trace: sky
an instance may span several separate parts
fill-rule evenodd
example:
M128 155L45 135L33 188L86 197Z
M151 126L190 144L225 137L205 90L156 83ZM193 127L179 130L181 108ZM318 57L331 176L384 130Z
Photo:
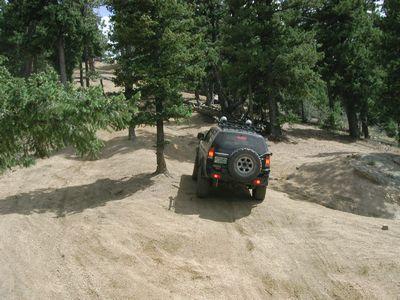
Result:
M109 17L111 13L107 10L106 6L100 6L100 7L95 9L96 13L101 17Z
M107 10L106 6L100 6L100 7L95 9L95 11L101 18L105 26L104 28L103 26L103 33L107 36L110 31L110 15L111 15L110 11Z

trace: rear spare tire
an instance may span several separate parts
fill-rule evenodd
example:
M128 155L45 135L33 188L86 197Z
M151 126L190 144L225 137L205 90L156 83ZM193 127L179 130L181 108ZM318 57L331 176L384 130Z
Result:
M256 178L259 174L261 170L262 164L258 154L254 151L250 149L244 148L243 149L239 149L234 152L229 160L228 165L228 169L230 174L233 179L239 182L243 183L247 183L251 181Z
M197 169L197 182L196 193L199 198L204 198L208 196L210 187L210 181L206 178L202 176L201 168L200 164Z

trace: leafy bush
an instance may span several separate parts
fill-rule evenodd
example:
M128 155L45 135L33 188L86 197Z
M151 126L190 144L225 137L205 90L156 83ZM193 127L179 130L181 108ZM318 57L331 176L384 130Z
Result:
M104 97L100 88L92 88L84 90L77 90L70 86L65 88L59 83L57 73L49 71L32 76L28 79L16 78L10 75L6 68L2 66L0 62L0 169L5 169L17 165L30 165L36 157L46 157L52 152L71 145L76 149L78 154L96 156L102 147L102 142L97 138L96 133L99 129L122 129L126 127L130 120L132 112L123 96Z
M328 110L326 117L323 123L323 128L330 130L338 130L343 128L343 110L339 102L336 102L333 110Z
M397 126L395 122L391 119L390 119L384 126L385 131L388 136L392 138L395 138L397 135Z
M301 122L301 118L296 114L292 111L288 111L285 113L280 115L279 118L279 123L281 124L288 123L290 124L299 123Z

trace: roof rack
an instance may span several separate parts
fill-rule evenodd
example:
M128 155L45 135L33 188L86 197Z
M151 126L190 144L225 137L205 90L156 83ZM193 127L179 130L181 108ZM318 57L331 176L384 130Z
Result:
M226 117L221 117L221 118L218 123L219 127L229 129L236 129L248 131L252 132L259 133L261 132L260 128L255 127L250 120L247 120L246 123L234 122L228 121Z

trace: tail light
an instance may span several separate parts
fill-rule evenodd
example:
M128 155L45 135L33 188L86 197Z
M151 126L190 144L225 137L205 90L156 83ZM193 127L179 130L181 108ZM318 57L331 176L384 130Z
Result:
M208 157L209 159L213 159L215 156L215 149L213 146L208 152Z
M212 174L212 178L218 180L220 180L222 178L221 174Z
M256 179L253 181L253 185L256 186L261 185L262 182L261 179Z
M265 166L268 168L270 168L271 162L271 156L269 155L267 155L265 159Z

